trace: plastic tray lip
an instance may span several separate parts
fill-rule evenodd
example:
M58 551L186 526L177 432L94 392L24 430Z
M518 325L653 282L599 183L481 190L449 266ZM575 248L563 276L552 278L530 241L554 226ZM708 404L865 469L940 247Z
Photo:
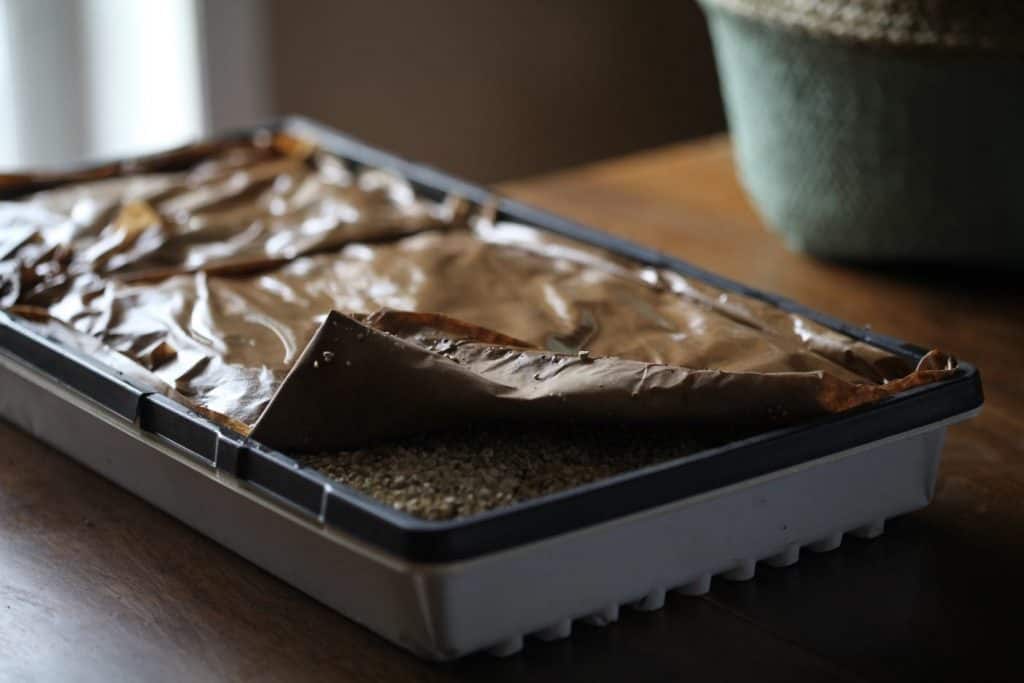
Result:
M27 329L6 313L0 312L0 347L59 380L67 380L2 341L17 335L22 351L38 348L44 354L55 354L97 380L84 391L72 381L68 384L131 422L147 414L170 421L206 446L197 450L160 431L152 432L217 469L233 474L267 496L407 560L434 563L469 559L631 514L757 476L718 477L717 484L698 491L637 501L633 489L646 485L650 490L667 475L677 479L681 472L712 470L716 463L753 451L810 440L815 444L804 444L800 462L811 462L843 448L853 447L973 411L983 404L980 376L975 366L962 361L954 378L918 387L863 408L748 437L562 491L474 515L443 521L424 520L393 508L301 464L297 460L216 424L172 399L134 385L103 364ZM282 131L308 139L353 163L395 170L420 190L436 195L453 193L479 204L496 206L499 218L529 224L712 284L721 289L754 297L814 320L840 332L916 361L925 353L923 348L827 316L793 301L749 287L686 262L512 200L432 168L401 159L303 117L290 116L258 127L229 132L214 139L234 139L261 130ZM621 493L613 508L587 512L588 499L600 500ZM843 435L867 418L874 434ZM252 479L244 476L251 461L264 473ZM568 523L559 520L559 509L574 513ZM298 489L305 491L305 503L289 495ZM546 515L552 524L539 524L533 517ZM108 384L114 395L96 395ZM319 487L316 505L312 504L314 487ZM762 474L790 466L767 467ZM887 424L880 425L881 416L889 416Z
M101 403L110 410L128 421L134 421L139 415L141 401L152 390L138 386L104 363L54 341L19 323L18 318L0 309L0 348L38 367L46 367L55 376L62 375L59 379L83 394Z

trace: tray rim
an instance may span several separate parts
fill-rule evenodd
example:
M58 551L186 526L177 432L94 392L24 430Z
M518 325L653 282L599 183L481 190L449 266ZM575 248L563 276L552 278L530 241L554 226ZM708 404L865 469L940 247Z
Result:
M216 424L179 403L135 383L103 363L46 338L20 324L17 318L0 310L0 347L15 357L98 402L108 410L175 445L215 470L228 472L275 501L410 562L439 563L466 560L591 526L731 485L977 410L983 403L980 374L971 363L961 362L956 375L942 382L918 387L862 408L763 433L572 488L470 516L441 521L425 520L395 509L299 463L294 459ZM396 171L424 195L437 199L453 193L479 205L493 205L498 219L524 223L697 279L724 290L744 294L813 320L842 333L916 362L926 353L924 348L844 322L783 297L730 280L687 262L498 195L485 188L381 150L304 117L286 116L272 122L205 138L206 143L250 137L260 131L285 132L310 141L353 164Z

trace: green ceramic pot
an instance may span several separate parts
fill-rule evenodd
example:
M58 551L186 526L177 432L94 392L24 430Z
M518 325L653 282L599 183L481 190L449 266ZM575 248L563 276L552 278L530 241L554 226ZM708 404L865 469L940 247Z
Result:
M965 263L1024 265L1024 57L988 51L891 48L842 39L731 12L714 0L703 0L712 36L741 181L765 219L795 249L830 258L858 261Z

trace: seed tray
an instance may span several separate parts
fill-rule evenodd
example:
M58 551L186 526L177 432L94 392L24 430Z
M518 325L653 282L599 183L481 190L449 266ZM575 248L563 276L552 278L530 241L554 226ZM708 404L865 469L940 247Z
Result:
M34 332L14 317L0 312L0 415L341 613L422 657L443 661L484 649L501 656L517 652L527 635L547 640L568 636L576 619L602 625L615 621L623 604L646 610L660 608L667 590L696 595L707 591L713 575L739 581L753 577L758 561L781 567L796 561L802 548L823 552L839 545L845 532L870 537L881 533L886 519L926 506L933 491L946 426L975 414L983 402L979 372L964 361L951 379L906 391L867 407L768 432L579 487L464 518L444 521L425 521L379 503L279 453L216 424L92 359ZM755 297L916 362L925 354L922 348L848 324L661 254L507 199L423 165L405 161L302 118L290 117L262 127L310 140L355 165L391 169L409 180L418 192L436 200L453 193L479 204L496 206L497 218L525 223L744 295ZM251 129L226 136L252 136Z

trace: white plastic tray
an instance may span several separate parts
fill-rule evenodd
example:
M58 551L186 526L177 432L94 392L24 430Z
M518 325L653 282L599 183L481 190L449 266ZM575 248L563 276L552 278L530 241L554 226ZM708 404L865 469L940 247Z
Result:
M0 311L0 416L6 419L352 619L425 658L446 660L484 649L503 655L518 651L527 635L550 639L568 636L578 618L601 624L615 621L622 605L656 610L670 589L696 595L707 591L713 575L738 580L753 578L758 561L783 566L796 561L803 548L822 551L838 547L845 532L870 537L882 532L886 519L925 506L931 497L946 425L975 414L983 402L977 369L964 362L952 379L911 390L862 409L771 432L577 488L463 519L429 523L389 508L189 411L182 405L135 384L96 361L39 336L15 318ZM288 118L270 126L309 140L358 165L392 169L410 181L419 193L437 198L453 193L477 204L495 206L499 217L532 225L764 301L910 359L921 358L923 349L845 323L675 259L491 194L489 190L403 160L301 118ZM251 140L252 130L236 134Z

